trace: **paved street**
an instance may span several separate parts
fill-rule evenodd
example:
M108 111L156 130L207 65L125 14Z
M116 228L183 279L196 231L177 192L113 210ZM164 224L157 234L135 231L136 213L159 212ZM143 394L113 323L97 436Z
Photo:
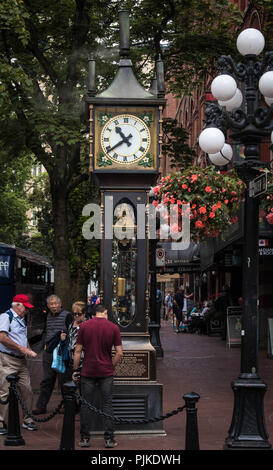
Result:
M236 347L229 349L225 342L218 336L209 336L185 333L175 334L171 322L162 321L161 339L165 357L157 360L157 368L158 382L163 384L163 413L171 411L179 406L184 405L183 395L188 392L197 392L201 397L198 404L198 417L200 450L222 450L223 446L231 420L233 408L233 394L230 382L238 376L240 367L240 349ZM164 420L165 437L140 437L117 435L118 445L117 450L183 450L185 445L185 412ZM62 426L63 415L58 415L48 422L39 424L39 430L35 432L21 430L26 443L25 446L10 448L3 445L4 437L0 438L0 450L58 450ZM266 351L260 351L259 368L260 376L268 386L268 390L265 395L265 420L270 442L273 443L273 361L267 358ZM32 376L33 389L37 390L41 374L41 364L37 361L31 365L33 371ZM61 399L59 392L55 390L48 408L48 413L52 412ZM92 439L92 446L89 450L104 450L102 436ZM76 419L76 449L80 449L78 445L79 439L79 415Z

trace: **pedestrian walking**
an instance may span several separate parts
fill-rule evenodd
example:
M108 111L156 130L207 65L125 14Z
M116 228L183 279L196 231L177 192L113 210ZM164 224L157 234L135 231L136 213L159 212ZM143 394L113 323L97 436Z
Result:
M95 316L81 324L78 334L76 347L74 355L74 372L72 377L76 383L79 379L79 367L83 348L84 350L84 355L82 367L80 374L80 385L82 397L88 402L92 404L94 397L95 388L98 386L102 397L102 411L109 416L113 416L112 401L113 377L115 367L122 357L122 344L120 332L118 326L108 320L107 310L103 304L100 304L95 306ZM80 414L80 432L81 436L80 447L89 447L90 443L90 433L92 418L92 414L86 404L82 403ZM113 419L104 417L103 416L105 447L110 448L116 447L117 443L114 438L114 430ZM112 359L112 346L115 350L115 354Z
M180 286L176 292L174 296L173 305L173 312L176 318L176 333L179 333L179 328L181 321L182 323L183 317L184 299L186 299L190 298L193 294L186 295L183 290L181 286Z
M171 317L173 310L173 297L171 291L169 291L167 295L165 297L165 312L163 318L163 319L168 320L169 318L170 315Z
M30 379L29 371L27 365L27 358L35 358L37 355L29 346L27 338L27 326L24 318L28 309L35 308L30 303L28 297L22 293L13 297L11 308L0 315L0 397L1 401L6 401L9 391L9 385L6 377L11 374L15 374L19 376L18 385L23 400L28 410L32 410L33 394ZM0 435L7 434L7 427L5 423L5 418L8 406L0 403ZM38 430L36 425L28 414L24 414L22 427L30 431Z
M156 310L157 320L160 324L161 313L162 297L162 295L161 291L158 287L156 290Z
M44 376L42 381L40 384L40 393L37 402L36 407L33 411L33 415L43 414L47 414L47 406L54 388L57 377L58 377L60 387L63 395L63 385L66 380L66 375L58 373L51 367L53 359L53 349L59 342L61 333L67 333L69 326L73 320L73 315L68 311L62 308L62 301L57 295L53 294L47 298L47 304L49 311L47 315L45 333L45 345L43 353L43 372Z

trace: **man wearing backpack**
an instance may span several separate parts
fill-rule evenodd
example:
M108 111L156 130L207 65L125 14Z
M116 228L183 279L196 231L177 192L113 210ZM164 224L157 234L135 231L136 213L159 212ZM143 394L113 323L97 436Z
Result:
M26 358L34 358L38 355L30 349L27 339L27 326L24 317L28 309L33 308L26 295L21 294L14 296L11 308L0 315L0 399L6 402L9 392L9 384L5 377L11 374L18 374L19 378L18 384L23 401L30 412L32 408L33 395ZM0 435L7 434L7 427L5 423L5 418L8 405L4 405L0 403ZM30 431L37 430L37 427L30 416L24 415L22 427Z

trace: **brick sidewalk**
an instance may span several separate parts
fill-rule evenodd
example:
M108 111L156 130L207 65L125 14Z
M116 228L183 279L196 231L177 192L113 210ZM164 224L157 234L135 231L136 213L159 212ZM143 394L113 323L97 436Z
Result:
M222 450L231 421L233 409L233 392L231 388L231 382L238 377L240 369L240 347L229 348L219 336L210 336L185 333L175 334L171 322L162 321L161 334L161 341L164 352L164 357L157 360L157 381L163 385L163 414L184 405L183 394L194 391L201 396L197 406L200 450ZM155 436L148 437L117 435L118 451L133 450L181 450L185 448L185 411L165 420L163 426L167 435L159 437ZM57 415L48 422L39 424L39 431L31 432L22 429L22 435L25 440L25 446L11 448L4 445L4 436L0 437L0 450L59 450L63 415ZM270 442L273 443L273 361L267 358L266 351L260 351L259 364L259 372L262 379L268 386L264 401L266 426ZM37 390L40 381L41 365L34 361L31 365L33 390ZM60 393L55 391L48 407L48 414L53 411L61 399ZM92 439L92 447L84 450L104 450L102 436ZM79 416L76 415L75 450L79 449Z

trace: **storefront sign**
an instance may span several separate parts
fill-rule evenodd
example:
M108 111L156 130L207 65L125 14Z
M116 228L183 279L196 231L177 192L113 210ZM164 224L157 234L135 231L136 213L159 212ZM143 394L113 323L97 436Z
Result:
M241 343L241 333L242 327L241 322L242 312L242 308L237 306L227 307L227 342L229 346L230 347L236 345L240 345Z

